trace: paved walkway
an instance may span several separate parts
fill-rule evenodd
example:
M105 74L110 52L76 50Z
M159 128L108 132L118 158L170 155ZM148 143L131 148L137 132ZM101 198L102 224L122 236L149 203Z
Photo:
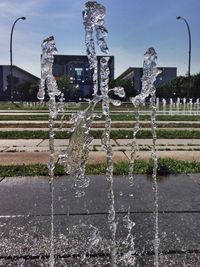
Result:
M87 267L92 266L103 267L110 267L109 245L111 236L108 224L108 212L109 208L108 191L108 185L105 176L90 176L90 185L85 190L85 196L81 198L75 197L75 191L72 187L74 179L67 177L57 177L54 182L54 242L56 258L56 266L62 267L67 266ZM26 177L14 178L6 178L0 182L0 227L1 231L0 254L0 266L35 266L39 267L49 266L51 217L51 197L48 177ZM169 177L158 180L159 196L159 237L160 241L159 252L159 266L166 267L190 266L195 267L200 267L200 196L199 192L200 186L200 180L199 175L181 175ZM128 177L114 177L115 206L117 222L117 240L118 266L128 267L134 265L121 260L132 254L136 257L136 266L153 267L153 257L154 227L154 199L151 180L144 176L136 176L134 186L130 186ZM131 232L132 236L128 235L127 222L135 222ZM127 215L129 210L129 221Z
M49 154L48 139L45 140L41 139L0 139L0 165L27 164L43 163L47 163L49 159ZM200 161L200 139L157 139L157 156L163 158L168 157L177 159L193 161ZM131 148L130 143L131 145L132 140L126 139L118 139L114 140L110 140L113 146L114 154L114 162L126 161L130 158ZM101 139L94 139L90 147L89 163L91 164L104 163L106 160L106 153L102 150L101 143ZM152 139L137 139L137 142L139 150L137 153L138 159L148 159L151 157L151 153ZM55 139L55 146L56 152L58 155L61 151L66 149L69 143L69 140L61 139Z
M27 130L33 128L48 128L49 123L48 120L22 120L16 121L12 120L10 120L5 121L0 121L0 129L9 128L13 128L13 130L16 128L27 128ZM157 124L157 128L160 129L171 128L169 129L180 128L195 129L199 130L200 128L200 122L198 121L191 121L193 122L187 121L157 121L156 124ZM134 126L135 121L124 121L120 120L122 121L112 121L112 128L113 128L122 129L120 128L132 129ZM103 121L94 121L92 124L92 128L104 128L105 126L105 122ZM149 121L141 121L140 123L140 127L143 128L151 128L151 122ZM63 129L70 128L72 125L72 123L68 121L64 121L63 125ZM61 121L56 121L54 126L58 127L61 125Z

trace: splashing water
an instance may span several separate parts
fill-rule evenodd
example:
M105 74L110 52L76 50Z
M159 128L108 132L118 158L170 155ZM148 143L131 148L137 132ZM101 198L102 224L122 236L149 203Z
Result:
M110 141L111 123L110 111L109 107L110 101L108 94L109 69L108 65L109 57L102 57L100 62L101 66L101 91L103 99L102 103L102 107L103 113L105 117L105 129L102 136L102 147L106 150L107 156L107 163L106 176L108 184L108 197L110 202L109 205L109 210L108 221L111 232L111 266L113 267L117 266L116 263L116 256L117 252L116 245L116 234L117 226L116 221L115 202L113 186L113 151L112 146Z
M106 43L105 38L107 31L104 26L105 7L101 5L96 2L88 2L85 4L85 8L83 12L83 23L85 28L86 36L86 42L87 52L90 68L93 69L93 78L94 96L93 100L89 102L89 106L85 110L73 115L70 122L73 122L73 126L71 130L73 133L68 146L67 150L63 151L62 152L59 157L62 165L67 173L75 176L73 187L76 191L76 196L81 197L85 195L84 188L88 187L89 183L89 178L85 176L85 170L86 164L88 160L89 154L89 148L93 138L90 134L91 127L94 117L94 110L97 103L103 98L103 93L102 96L97 95L98 87L98 79L97 60L94 43L93 32L96 31L98 45L99 45L102 52L108 53L108 48ZM123 88L120 87L112 89L117 96L125 95ZM116 100L109 100L116 105L120 105L122 101ZM108 73L106 77L106 81L108 85L109 72L108 68Z
M56 81L53 75L52 71L54 59L54 55L57 51L55 44L54 36L50 36L43 41L42 46L41 74L41 82L39 90L37 96L39 100L43 101L45 97L45 84L47 87L47 91L49 98L48 106L49 108L49 143L50 157L48 167L50 179L51 204L51 242L50 259L49 264L50 262L50 267L53 267L55 263L54 254L54 187L53 182L54 178L55 158L54 135L55 119L57 118L58 110L56 102L56 96L59 96L61 92L58 90ZM61 110L62 108L62 102L61 104Z
M63 164L66 172L72 175L75 175L75 180L73 186L76 190L76 196L81 197L85 195L85 191L82 189L89 186L89 178L85 176L85 168L89 155L89 147L93 139L93 137L89 134L94 117L94 110L96 105L102 98L97 95L98 89L98 66L93 35L94 31L96 31L98 45L100 46L102 52L108 53L107 45L105 41L105 36L107 31L103 25L104 24L105 8L101 5L96 2L88 2L85 4L85 8L83 12L83 22L85 29L85 40L90 68L93 70L93 91L94 99L90 102L88 107L86 110L72 116L72 121L74 124L72 131L73 133L67 150L62 152L60 156L61 164Z
M155 208L154 212L155 220L155 226L154 224L155 230L154 251L155 252L154 263L156 267L158 267L159 261L159 237L158 216L158 194L157 173L157 167L158 169L156 150L156 141L157 137L156 132L156 89L154 85L154 83L156 80L157 75L161 73L161 71L157 69L156 61L157 57L157 55L154 49L150 48L146 53L145 55L145 59L146 75L147 75L149 80L150 94L151 98L150 99L150 105L152 113L151 116L151 126L153 141L151 157L153 162L153 174L152 172L153 184L154 198Z
M113 153L112 146L110 141L111 123L110 111L109 106L111 102L117 106L121 104L121 101L115 100L110 99L108 95L109 91L108 85L109 79L109 70L108 63L110 58L103 56L100 61L100 69L101 67L100 76L100 89L102 97L102 111L105 118L105 129L102 136L102 147L106 150L107 158L107 164L106 175L108 183L109 212L108 221L111 232L111 266L114 267L116 266L116 256L117 252L116 247L116 233L117 225L115 221L116 219L116 215L114 205L113 176ZM105 39L108 32L104 25L104 19L106 11L104 6L94 1L90 1L85 4L85 8L83 12L83 21L85 29L85 36L88 59L90 64L90 68L93 69L94 95L97 95L98 89L98 71L97 66L98 66L93 35L95 30L96 32L97 42L99 46L102 53L108 54L109 50ZM114 88L114 93L118 95L125 95L123 89L124 88Z
M158 267L159 244L158 214L158 195L157 174L157 170L158 164L157 166L156 145L156 137L157 139L156 132L156 93L155 95L156 89L154 83L156 80L157 75L158 75L162 72L157 69L156 61L157 57L155 50L151 46L144 55L143 74L142 79L142 89L140 94L133 98L131 100L136 109L136 124L133 133L133 139L132 148L133 150L131 154L130 164L131 166L130 170L132 175L134 162L135 158L136 150L134 146L136 143L136 135L139 129L139 106L145 102L146 97L150 96L150 105L152 113L151 116L151 126L153 141L151 157L153 162L153 175L152 173L153 183L154 198L155 208L154 212L155 220L155 226L154 224L155 229L154 250L155 254L154 263L156 267ZM131 175L131 180L133 177Z
M55 99L55 96L59 96L61 92L58 89L56 81L52 73L53 64L54 60L54 54L56 54L57 50L55 46L55 41L53 36L50 36L43 41L42 46L42 50L41 69L41 81L39 90L37 94L37 98L40 100L44 100L45 96L45 85L47 85L47 89L49 98ZM55 111L54 118L56 115L56 109Z
M133 138L131 144L131 151L129 165L129 177L130 185L133 186L134 184L134 166L137 154L136 154L139 149L137 144L137 140L136 136L140 128L139 117L139 105L135 105L134 115L136 123L135 121L135 123L133 131Z
M60 96L60 100L59 98L60 102L58 104L57 109L58 107L58 112L61 112L62 116L61 114L61 121L60 128L62 131L63 127L64 119L65 115L64 104L65 97L64 99L64 93L61 93Z
M93 90L94 90L93 94L94 96L97 94L98 90L98 66L94 40L94 31L96 31L97 42L102 52L107 54L108 52L108 48L106 43L105 38L107 35L107 31L105 27L104 28L105 7L102 5L94 1L89 1L85 3L85 8L83 12L83 22L85 30L85 36L86 50L90 66L90 69L93 69Z
M136 136L140 128L139 117L139 109L140 105L144 105L145 101L146 98L155 94L155 90L154 83L156 80L157 74L158 76L161 72L162 71L158 70L155 62L156 58L156 54L154 48L150 47L144 55L143 71L143 75L141 80L142 82L142 89L139 95L130 99L135 109L135 119L136 121L133 132L133 140L131 144L131 153L129 167L129 178L132 186L134 182L134 174L133 176L134 169L134 165L136 158L136 152L138 151L138 147L136 141Z
M100 97L96 96L90 103L87 109L78 113L73 115L71 119L74 125L71 130L73 133L70 139L68 148L61 153L59 157L62 165L63 165L66 172L67 173L75 176L73 187L76 191L76 196L81 197L85 195L84 188L88 187L90 181L88 177L85 177L85 170L86 164L88 160L89 154L89 148L93 138L90 134L91 125L94 118L94 111L96 104L100 101Z
M130 218L130 210L128 210L128 213L125 217L124 215L123 221L127 230L128 231L127 236L125 240L123 240L124 254L120 257L119 262L120 263L126 266L135 266L135 250L134 237L132 234L132 230L135 225L135 224Z
M108 221L111 233L111 266L113 267L117 266L117 259L116 236L117 226L116 219L115 204L115 200L113 186L113 151L110 139L111 127L110 107L110 103L116 106L120 106L122 101L118 100L110 99L108 95L110 91L114 91L114 94L120 97L124 97L125 93L124 88L118 87L111 89L108 88L109 76L109 66L108 68L109 57L102 57L100 61L101 71L100 73L101 79L100 87L102 96L102 111L105 118L105 129L103 133L101 142L102 144L102 148L106 151L107 155L107 161L106 176L108 184L108 192L109 206L109 210Z

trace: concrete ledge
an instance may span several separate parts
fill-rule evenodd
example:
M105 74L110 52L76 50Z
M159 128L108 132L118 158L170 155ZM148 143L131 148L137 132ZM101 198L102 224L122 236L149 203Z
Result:
M157 157L160 158L171 158L179 160L192 161L199 161L200 163L200 151L157 151ZM137 154L137 159L142 159L147 160L151 158L151 151L139 151ZM125 153L129 159L131 151L126 151Z
M49 153L47 152L2 152L1 155L1 160L0 164L1 166L10 165L22 165L39 164L47 164L49 160Z
M39 164L47 164L49 161L49 152L1 152L1 159L0 164L1 166L10 165L20 165ZM91 151L89 155L89 159L88 163L91 164L106 163L106 152L102 151ZM116 151L115 153L114 151L114 162L128 161L126 155L122 152L120 152ZM55 161L57 158L57 156L55 156Z

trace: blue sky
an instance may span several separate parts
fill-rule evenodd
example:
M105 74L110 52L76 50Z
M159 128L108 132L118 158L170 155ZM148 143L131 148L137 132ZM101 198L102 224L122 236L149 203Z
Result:
M178 68L178 75L185 75L188 68L188 35L185 23L181 20L176 20L176 16L181 16L187 19L190 26L192 38L192 52L191 73L196 73L200 72L200 15L199 17L200 4L199 0L107 0L99 0L98 2L104 4L107 10L105 24L109 32L107 39L111 55L115 55L115 78L129 67L141 67L143 62L143 55L149 46L153 46L157 52L158 56L158 66L173 66ZM0 47L1 51L0 60L0 64L9 64L9 43L11 27L16 18L23 16L27 17L26 21L19 20L15 27L13 38L13 64L17 65L34 74L40 77L40 65L41 43L44 38L50 35L54 35L59 54L85 54L84 33L82 22L82 10L86 1L81 0L0 0Z

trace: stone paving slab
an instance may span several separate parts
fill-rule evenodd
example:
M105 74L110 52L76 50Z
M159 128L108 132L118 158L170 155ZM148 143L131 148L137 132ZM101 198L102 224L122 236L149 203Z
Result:
M20 147L16 146L18 147L10 147L6 148L3 152L10 152L8 153L13 152L11 153L16 152L29 152L27 153L36 152L49 152L49 147L44 146L46 147ZM62 149L58 147L57 147L56 146L55 151L58 151ZM61 147L64 149L67 147Z
M55 139L54 142L55 146L65 146L69 145L69 139ZM49 140L47 139L43 140L42 141L38 146L41 147L49 147Z
M82 198L75 197L75 191L73 188L73 180L66 177L56 178L54 183L55 189L55 208L58 213L85 213L90 212L94 213L99 212L105 212L108 208L108 203L104 202L107 197L107 184L105 175L97 176L88 176L90 179L90 186L85 190L86 196ZM173 212L177 211L182 212L188 211L193 212L200 212L200 205L199 207L200 199L199 195L200 185L200 176L178 175L177 176L171 175L166 177L158 177L159 197L159 208L160 212ZM152 180L151 176L140 175L136 175L134 179L134 186L131 188L128 176L115 176L114 181L114 189L116 200L115 202L116 212L127 212L129 207L130 212L149 212L153 210L154 204L152 184ZM181 190L177 190L177 188L181 188Z
M55 139L55 146L65 146L69 144L69 139ZM92 143L91 144L91 145L100 146L101 146L101 139L93 139ZM43 140L39 145L40 146L44 146L48 147L49 143L49 140L45 139L47 140ZM116 144L116 142L112 139L111 138L111 143L114 147Z
M0 139L0 147L36 147L40 145L40 143L44 140L42 139Z
M45 215L50 213L50 193L49 176L45 177L14 177L3 179L0 183L0 216L17 215L33 215L40 214ZM56 177L54 180L54 196L55 214L73 214L104 213L108 211L107 190L108 187L105 175L99 175L87 176L91 179L89 187L85 189L85 196L78 199L75 195L76 190L73 187L74 179L67 175L64 177ZM199 192L200 186L200 176L190 175L171 175L165 178L158 178L159 196L159 209L161 213L180 212L200 212L199 204L200 202ZM144 175L135 175L134 186L130 186L129 180L127 176L114 176L115 207L118 213L125 212L129 209L130 212L153 212L154 202L152 184L152 178ZM181 187L181 191L176 189Z
M49 147L47 146L41 146L37 147L9 147L2 149L0 147L0 152L49 152ZM68 146L64 145L66 146L56 146L55 149L56 153L60 153L61 151L66 150ZM92 151L96 151L97 149L93 147L95 146L90 146L89 150ZM101 148L100 150L102 150Z
M177 144L184 145L200 145L200 139L158 139L157 138L156 143L157 146L162 145L166 146L175 145L179 145ZM120 146L123 146L131 144L132 140L133 139L115 139L116 143ZM152 145L152 139L137 139L136 142L139 145Z
M10 120L5 121L0 121L0 128L31 128L47 128L49 124L48 120L29 120L31 121L22 120L16 121L12 120ZM200 123L197 121L192 122L188 121L187 122L171 121L159 121L156 123L158 129L164 129L168 128L173 129L175 128L180 129L185 127L190 129L191 127L194 129L199 129L200 127ZM133 129L135 122L133 121L112 121L112 127L118 129L118 130L123 128L128 129ZM93 121L92 126L92 128L104 128L105 126L105 122L103 121ZM144 121L140 122L140 124L141 129L147 128L151 128L151 123L148 121ZM73 124L69 121L64 121L63 126L63 128L70 128ZM61 123L61 121L57 120L55 122L55 127L59 127Z
M200 257L197 253L186 253L184 254L180 252L175 255L160 255L160 263L162 267L181 267L179 266L199 267ZM100 256L96 255L98 256L86 259L88 263L83 266L83 264L80 259L74 257L64 258L60 258L55 260L55 266L64 267L69 266L92 267L90 266L101 267L110 267L110 265L107 261L105 257ZM49 267L49 259L25 259L27 260L21 259L13 259L12 262L9 260L0 260L1 266L8 266L6 267L19 266L26 263L25 267ZM135 262L135 266L142 267L155 267L154 260L154 256L149 256L143 255L141 256L136 256Z
M40 139L0 139L0 151L14 151L12 150L21 151L49 151L49 140L47 139L44 140ZM164 150L166 147L171 150L178 150L181 149L190 150L200 149L200 139L157 139L156 145L158 150ZM117 139L115 140L111 139L111 143L115 151L119 150L123 151L126 150L130 150L130 145L132 141L131 139ZM152 143L152 139L137 139L136 143L138 144L141 149L151 149ZM69 143L69 139L55 139L55 147L60 149L60 147L65 149ZM101 139L93 139L91 146L91 150L95 149L96 150L102 150L101 145Z
M49 161L49 152L1 152L1 156L0 154L1 159L0 164L1 166L10 165L16 165L43 164L47 164ZM106 163L106 152L102 151L90 151L88 163L91 164ZM113 158L115 162L127 161L127 159L126 155L122 152L115 151L114 153L114 157Z
M41 259L42 255L50 255L50 230L51 226L49 209L50 195L49 181L47 177L28 177L16 178L5 178L0 184L0 228L1 232L0 253L0 266L10 266L19 260L28 267L49 266L48 258ZM101 266L106 258L101 256L102 252L107 253L110 239L110 233L107 221L108 204L106 176L90 176L91 183L87 190L86 195L82 198L76 198L70 184L74 180L69 177L62 177L55 179L55 203L54 232L55 251L61 258L57 259L59 266L64 266L68 263L77 264L78 258L74 255L80 255L88 251L89 245L97 230L101 238L99 243L94 243L90 253L96 253L94 257L88 259L93 261L92 265L87 264L83 261L80 267ZM162 254L159 258L159 266L173 267L186 266L198 267L200 263L199 253L200 249L200 235L199 231L200 223L200 212L199 208L200 196L199 192L200 184L200 175L188 175L170 176L158 181L159 195L159 230L160 246L158 251ZM128 233L124 219L129 208L130 218L135 224L131 232L134 237L134 252L142 254L137 257L138 266L153 267L153 259L152 255L154 235L154 217L153 213L154 207L152 188L152 181L144 176L135 176L135 183L133 187L128 186L128 179L122 176L114 177L115 192L118 226L117 231L118 253L124 253L124 241L127 237ZM22 217L8 216L13 215L27 214L28 211L29 216ZM20 258L12 259L13 255ZM129 196L131 191L134 196ZM123 195L119 194L123 190Z
M194 161L200 161L200 152L198 151L157 151L157 153L156 153L158 158L171 158L179 160ZM140 151L138 152L137 153L137 159L143 159L147 160L151 158L151 151ZM127 158L131 158L130 157L131 152L129 151L125 151L127 152L123 152L126 154Z
M179 146L171 145L169 146L157 145L156 148L157 151L200 151L200 145L196 146L194 145L190 146L178 145ZM113 146L113 151L121 151L125 152L126 151L130 151L132 150L131 146ZM152 147L151 145L138 145L139 151L151 151ZM102 148L99 146L95 146L94 150L101 151L102 151Z
M6 127L4 128L0 128L0 132L4 132L15 131L49 131L49 128L47 127L40 127L42 128L35 127L31 128L25 127L15 128L17 127L9 127L11 128ZM56 129L57 131L57 128Z
M21 126L18 128L17 129L15 124L14 126L10 127L6 127L0 128L0 131L4 132L11 131L49 131L49 130L48 126L44 127L37 127L36 125L33 127L29 128L28 125ZM166 127L164 128L160 128L158 129L167 130L178 130L183 131L187 129L187 131L200 131L200 127L196 128L191 127L189 128L186 127L184 128L179 127L181 128L172 127L170 128ZM118 130L116 131L123 130L127 130L132 131L132 128L127 128L121 127L120 129L118 128L112 127L112 130ZM103 130L103 128L92 128L92 131L96 131ZM65 131L66 131L70 130L69 126L62 129ZM61 131L60 127L55 127L56 132L57 131ZM145 127L141 129L144 130L150 130L150 128L145 128Z
M23 147L21 152L16 152L16 149L10 151L12 152L1 152L0 157L1 159L0 164L1 166L10 165L21 165L26 164L24 165L35 164L47 164L49 161L49 152L45 149L40 152L24 152ZM175 151L157 151L158 158L172 158L180 160L193 161L200 161L200 151ZM90 151L88 164L95 164L106 163L106 152L102 151ZM130 157L130 151L114 151L114 159L113 157L114 162L127 162ZM138 151L137 154L137 159L142 159L149 160L151 157L151 151ZM59 152L57 149L57 153Z
M47 139L44 140L40 139L0 139L0 149L1 153L0 155L1 159L0 161L0 165L30 164L41 163L46 164L49 160L49 140ZM157 157L164 158L168 157L183 160L196 161L200 161L200 139L157 139ZM132 140L130 139L121 139L113 140L112 138L111 143L113 147L114 155L114 162L126 161L130 158L131 148L128 144L130 144ZM101 139L94 139L90 147L89 164L106 163L106 153L101 147ZM137 153L137 157L140 159L150 159L151 155L152 139L137 139L137 143L139 146L139 150ZM56 153L60 153L61 151L66 149L69 143L69 139L55 139L55 147Z
M49 161L49 153L47 152L1 152L0 158L1 158L0 164L1 166L10 165L19 165L40 164L47 164Z
M50 194L49 177L13 177L4 179L0 183L0 200L1 198L0 207L0 216L19 215L29 215L46 214L50 214Z
M91 164L106 163L106 152L104 151L91 151L89 155L89 162L87 163ZM122 162L127 161L127 157L124 152L118 151L114 151L113 156L113 161L116 162Z

